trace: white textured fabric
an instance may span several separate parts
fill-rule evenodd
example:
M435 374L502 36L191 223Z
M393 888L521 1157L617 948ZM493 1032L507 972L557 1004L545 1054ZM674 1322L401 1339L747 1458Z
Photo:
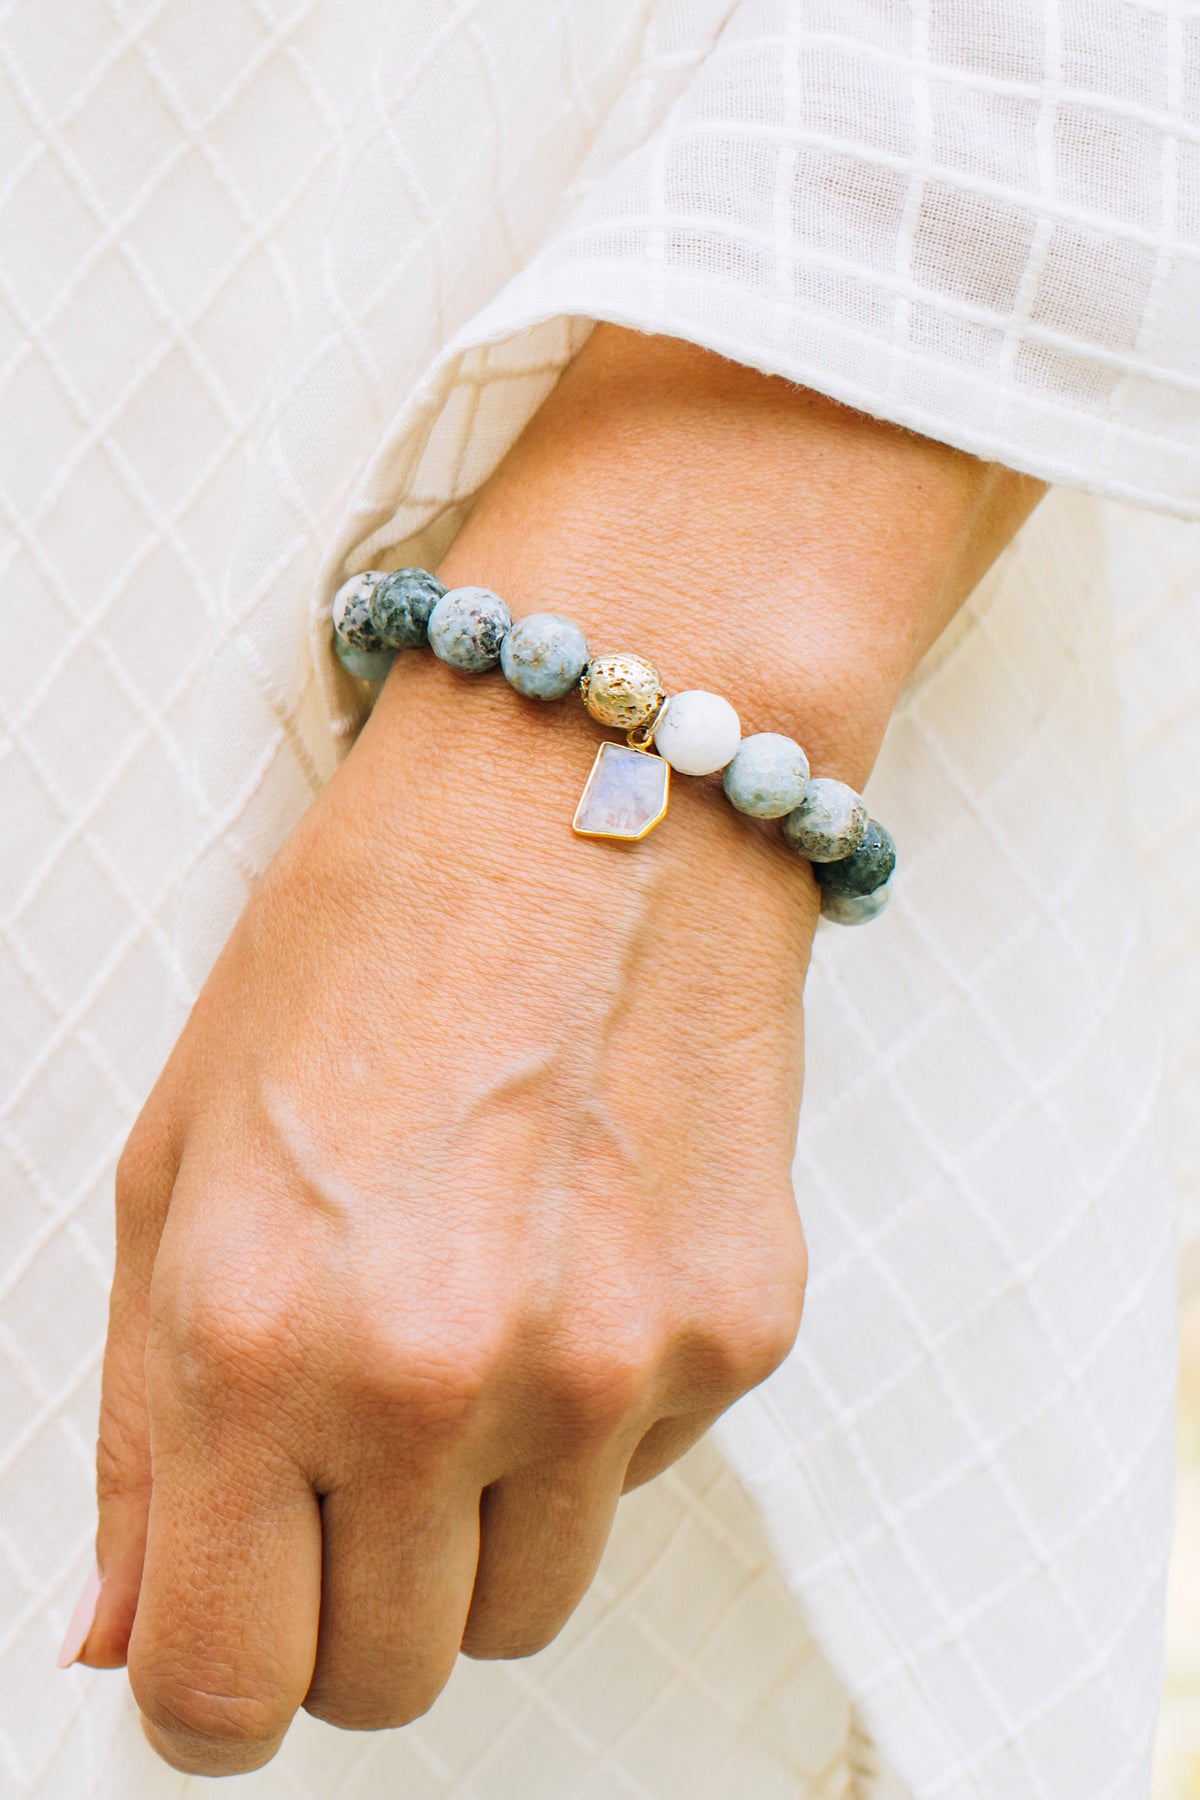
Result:
M1113 589L1117 630L1117 666L1123 710L1129 786L1137 798L1137 821L1145 875L1142 890L1165 1025L1168 1099L1171 1111L1173 1159L1181 1201L1182 1288L1187 1295L1200 1294L1200 780L1200 528L1126 508L1112 508L1110 514Z
M613 170L611 153L644 133L645 98L618 108L590 157L564 222L481 329L548 311L594 313L678 332L974 451L1034 472L1193 515L1200 500L1200 348L1200 20L1189 0L891 0L743 0L739 6L662 6L656 111L670 99L662 125ZM704 24L719 28L703 61Z
M0 1782L37 1800L154 1800L200 1789L143 1758L111 1680L52 1676L47 1664L84 1570L113 1157L185 1004L270 854L353 736L362 701L329 658L326 607L337 576L373 561L433 560L596 316L677 333L1041 474L1193 515L1199 507L1196 336L1200 17L1188 3L950 0L689 1L15 0L0 20L0 367L5 656L0 663L0 1368ZM1170 984L1171 1064L1196 1073L1200 933L1191 899L1200 850L1194 783L1200 716L1192 530L1116 519L1135 792L1121 759L1100 507L1065 494L1047 504L921 671L892 729L871 794L905 849L895 904L871 931L821 935L809 994L810 1066L796 1183L814 1257L811 1299L796 1356L722 1426L719 1446L758 1503L780 1567L871 1733L916 1800L1135 1800L1146 1791L1169 1497L1174 1195L1164 1156L1160 1033L1140 934L1135 839L1149 823L1151 919ZM493 1671L414 1732L364 1744L306 1725L248 1794L380 1795L793 1794L853 1773L816 1759L803 1696L771 1737L772 1648L795 1631L790 1669L820 1670L802 1619L762 1575L775 1625L719 1648L722 1579L763 1566L735 1500L723 1554L695 1552L697 1633L678 1672L687 1707L636 1735L653 1706L606 1715L605 1604L628 1594L620 1655L687 1629L677 1588L616 1562L573 1638L588 1699L561 1700L553 1670ZM510 1698L514 1681L546 1730L505 1756L449 1762L436 1734ZM703 1460L625 1510L685 1532L713 1472ZM688 1755L709 1654L728 1695L701 1786ZM1178 1110L1185 1176L1200 1183L1194 1094Z

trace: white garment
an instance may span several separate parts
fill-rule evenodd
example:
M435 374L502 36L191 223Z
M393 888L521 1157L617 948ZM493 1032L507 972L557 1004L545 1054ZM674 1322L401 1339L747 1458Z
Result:
M1057 479L1194 515L1200 505L1195 331L1200 18L1185 1L745 0L745 4L514 0L17 0L0 23L0 351L6 626L0 693L3 1279L0 1504L0 1752L16 1792L46 1800L175 1796L182 1786L111 1734L117 1683L42 1673L83 1571L112 1159L187 1000L268 858L357 729L363 701L328 655L328 593L347 567L437 559L469 503L597 316L687 336L953 442ZM1158 1032L1138 929L1133 839L1149 810L1192 831L1158 848L1159 890L1200 832L1162 783L1164 757L1195 752L1197 681L1184 678L1185 587L1139 593L1129 637L1146 681L1137 744L1154 787L1133 809L1122 772L1097 503L1065 494L1048 502L920 672L893 725L871 792L905 851L895 904L872 931L821 935L809 989L810 1079L796 1170L814 1277L798 1352L722 1425L719 1445L759 1503L781 1567L880 1746L919 1800L1134 1800L1145 1793L1169 1500L1173 1199L1162 1147ZM320 1743L325 1795L392 1793L385 1753L312 1728L258 1784L300 1782ZM1177 990L1197 991L1197 930L1177 915L1165 950ZM656 1796L698 1793L666 1746ZM1174 1054L1195 1059L1195 1007L1177 1012ZM592 1771L550 1793L631 1791Z

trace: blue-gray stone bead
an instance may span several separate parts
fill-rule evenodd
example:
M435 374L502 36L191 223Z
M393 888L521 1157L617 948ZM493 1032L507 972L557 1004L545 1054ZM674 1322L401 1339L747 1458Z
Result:
M832 862L848 856L862 841L869 818L866 806L859 795L845 783L829 778L818 778L808 782L802 802L783 819L783 835L792 848L812 862Z
M518 621L506 635L501 646L500 659L502 671L512 687L525 697L547 701L561 698L577 684L590 657L583 631L569 619L549 613L535 613Z
M859 925L878 917L888 902L891 887L886 883L868 894L850 895L825 891L822 896L821 917L832 923L843 925Z
M388 578L379 571L366 571L349 579L337 590L332 603L332 619L335 632L340 640L357 649L369 653L378 653L385 648L371 621L371 602L377 586Z
M383 577L374 590L370 603L370 623L383 644L397 649L416 648L426 643L429 619L437 603L448 590L432 573L418 568L405 568Z
M742 813L761 818L779 818L801 805L809 779L809 765L805 753L795 741L783 734L766 732L755 734L743 739L735 755L725 768L723 778L724 791L733 806Z
M484 587L466 586L450 590L438 600L429 619L428 638L430 646L441 660L460 672L479 673L495 667L499 660L503 641L512 624L509 609L499 597Z
M341 635L336 632L332 636L335 652L342 666L349 674L357 679L375 682L383 682L394 660L395 652L390 649L367 651L347 642Z
M890 879L896 864L895 843L885 828L872 818L868 824L860 845L842 860L814 864L814 871L824 893L850 897L868 895L879 889Z

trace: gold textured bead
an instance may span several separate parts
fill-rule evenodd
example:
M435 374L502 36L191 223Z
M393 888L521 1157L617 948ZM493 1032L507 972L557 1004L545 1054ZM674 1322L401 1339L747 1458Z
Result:
M589 714L605 726L628 731L644 724L654 717L665 697L658 671L642 656L629 652L614 652L592 658L583 674L580 684L584 704Z

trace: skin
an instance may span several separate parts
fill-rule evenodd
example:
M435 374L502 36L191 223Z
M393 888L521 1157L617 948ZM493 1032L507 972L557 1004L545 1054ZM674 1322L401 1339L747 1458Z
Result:
M802 990L819 900L811 873L770 827L734 814L715 781L676 780L668 820L637 847L576 839L568 825L600 735L576 704L523 702L497 675L469 679L419 652L400 656L358 745L274 861L220 957L120 1159L116 1254L99 1451L101 1597L82 1661L127 1668L151 1744L178 1769L214 1774L252 1769L271 1758L298 1707L351 1729L402 1725L432 1704L458 1655L519 1657L550 1641L592 1581L620 1493L663 1469L788 1352L799 1323L807 1263L790 1177L802 1072ZM745 728L790 731L808 748L814 771L863 783L904 679L1041 495L1041 486L686 345L599 327L484 492L440 572L445 582L492 585L521 613L559 610L579 620L594 648L635 647L657 660L669 687L708 686L734 699Z

